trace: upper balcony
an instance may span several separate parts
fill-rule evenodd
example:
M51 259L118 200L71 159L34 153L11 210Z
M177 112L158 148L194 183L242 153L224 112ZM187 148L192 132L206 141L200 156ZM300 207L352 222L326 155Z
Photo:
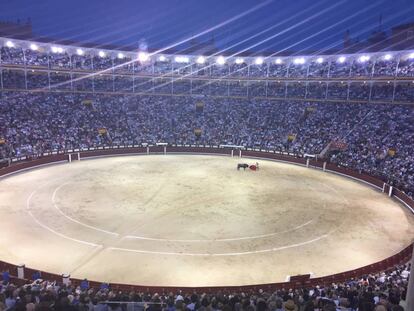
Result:
M17 67L25 70L32 69L52 71L66 71L83 73L94 72L105 74L170 77L207 78L237 80L247 79L252 80L302 80L384 80L397 79L402 80L414 78L414 51L396 51L369 53L323 55L271 56L242 57L238 55L193 55L167 54L159 52L109 50L69 45L61 45L4 38L0 38L0 66L4 68Z

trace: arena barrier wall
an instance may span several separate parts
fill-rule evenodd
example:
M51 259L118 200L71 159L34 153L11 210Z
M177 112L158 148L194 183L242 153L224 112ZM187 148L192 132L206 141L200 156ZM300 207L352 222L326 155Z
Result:
M65 162L69 162L69 157L73 161L111 156L157 154L171 153L194 154L209 154L238 157L241 149L215 146L175 145L164 146L143 145L139 146L118 146L91 148L79 150L78 149L47 153L34 157L23 157L12 159L8 166L0 168L0 178L17 173L47 165ZM356 269L322 277L312 278L308 275L292 277L292 281L276 283L239 286L211 287L167 287L131 285L111 283L111 288L124 291L134 291L158 293L182 290L189 292L233 292L237 291L250 292L258 291L259 289L271 291L283 288L294 288L336 283L370 274L388 270L399 264L408 262L413 254L413 243L396 254L381 261ZM394 197L404 204L414 213L414 200L403 192L390 186L378 178L347 168L337 166L331 163L327 163L313 159L308 159L297 155L266 150L246 148L241 151L241 157L247 157L279 161L319 169L338 174L366 183L390 196ZM24 268L25 277L21 279L17 278L18 265L0 261L0 271L9 271L13 284L20 285L30 283L34 274L40 271L41 279L61 282L63 276L30 268ZM103 282L89 281L90 286L98 288ZM71 284L77 286L83 280L71 278Z

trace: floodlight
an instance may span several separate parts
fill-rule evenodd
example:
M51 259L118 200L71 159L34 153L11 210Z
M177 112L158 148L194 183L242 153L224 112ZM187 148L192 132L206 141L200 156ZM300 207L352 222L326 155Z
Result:
M385 60L391 60L392 59L392 55L390 54L386 54L384 57Z
M414 52L410 54L409 54L408 58L410 59L414 59Z
M51 49L52 53L58 53L58 47L54 46L52 46Z
M338 62L340 63L344 63L346 59L346 57L344 56L342 56L338 58Z
M118 59L122 59L126 56L121 52L119 52L117 55Z
M359 59L360 62L365 62L369 60L371 58L369 56L363 55L364 56L360 56Z
M32 43L31 45L30 43L30 49L34 51L37 51L38 50L38 46L36 44Z
M198 64L203 64L205 62L205 58L203 56L199 56L196 61Z
M81 56L85 53L84 52L82 49L78 48L76 51L77 54Z
M138 53L138 60L142 62L144 62L148 60L149 58L149 57L148 53L142 51Z
M258 65L259 65L263 64L263 58L261 57L257 57L255 60L255 64Z
M174 62L181 63L187 63L189 62L189 58L185 56L176 56L174 60L176 61Z
M58 47L57 50L58 53L63 53L63 48L62 47Z
M99 51L98 55L102 58L106 56L104 55L106 55L104 51Z
M319 59L318 57L316 61L318 61L316 62L320 64L323 63L324 59L322 57L319 57Z
M240 64L244 63L244 59L242 58L236 58L235 62L236 64Z
M303 58L298 58L294 59L294 64L304 64L305 63L305 59L302 57Z
M162 62L166 61L166 57L164 55L160 55L162 56L159 56L158 60Z
M9 48L13 48L15 46L13 42L9 40L9 41L6 42L6 46Z
M216 61L218 63L216 64L223 65L224 65L226 61L225 60L223 56L219 56Z
M281 64L282 62L283 61L279 58L275 60L276 65L277 64Z

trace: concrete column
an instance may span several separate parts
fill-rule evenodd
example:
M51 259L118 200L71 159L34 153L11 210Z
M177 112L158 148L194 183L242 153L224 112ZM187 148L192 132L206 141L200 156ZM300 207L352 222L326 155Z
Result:
M308 157L306 160L306 167L310 167L309 166L310 159Z
M78 161L82 160L81 159L80 152L77 153L78 157Z
M385 190L386 183L383 183L382 191L384 194Z
M149 147L148 146L146 147L147 151L147 155L151 154L150 153Z
M411 260L411 268L409 281L406 298L407 305L407 309L405 310L413 311L414 309L414 265L414 246L413 248L413 252Z
M68 160L70 164L72 161L72 155L70 154L68 154Z
M323 165L323 170L325 173L326 169L326 164L328 163L324 162Z
M166 146L164 146L164 155L166 155Z
M390 186L389 189L389 194L388 192L389 197L392 197L393 190L393 186Z
M242 155L242 151L243 150L239 149L239 156L241 159Z
M25 265L23 264L21 264L17 266L17 277L20 279L24 279L25 273Z
M231 157L234 157L234 150L232 148L231 153Z

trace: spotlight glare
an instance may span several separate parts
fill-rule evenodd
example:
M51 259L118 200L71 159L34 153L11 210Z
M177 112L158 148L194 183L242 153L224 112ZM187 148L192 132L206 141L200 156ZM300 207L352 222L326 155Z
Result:
M410 59L414 59L414 52L410 54L409 54L408 58Z
M236 64L240 64L244 63L244 59L242 58L236 58L235 62Z
M205 58L203 56L199 56L196 61L198 64L204 64L205 62Z
M263 58L261 57L259 57L255 59L255 63L256 65L260 65L263 64Z
M281 64L282 62L283 61L279 58L275 60L276 65L277 64Z
M58 54L59 53L63 53L63 48L59 47L57 49Z
M149 56L148 53L142 51L138 53L138 59L140 62L144 62L148 60L149 60Z
M126 56L121 52L119 52L117 55L118 59L122 59Z
M104 51L99 51L98 55L102 58L106 56L104 55L106 55Z
M319 57L319 59L318 57L316 61L318 61L316 62L320 64L323 63L324 59L322 57Z
M9 41L6 42L6 46L9 48L13 48L15 46L13 42L9 40Z
M346 59L346 57L344 56L342 56L338 58L338 62L340 63L344 63Z
M384 57L385 60L391 60L392 59L392 55L390 54L386 54Z
M51 49L52 53L58 53L58 47L54 46L52 46Z
M37 51L38 50L38 46L36 44L32 43L31 45L30 43L30 49L33 51Z
M225 60L223 56L219 56L216 61L218 63L216 64L223 65L224 65L226 61Z
M160 55L162 56L159 56L159 61L163 62L166 61L166 57L164 55Z
M78 48L76 51L77 55L81 56L84 55L84 51L82 49Z

